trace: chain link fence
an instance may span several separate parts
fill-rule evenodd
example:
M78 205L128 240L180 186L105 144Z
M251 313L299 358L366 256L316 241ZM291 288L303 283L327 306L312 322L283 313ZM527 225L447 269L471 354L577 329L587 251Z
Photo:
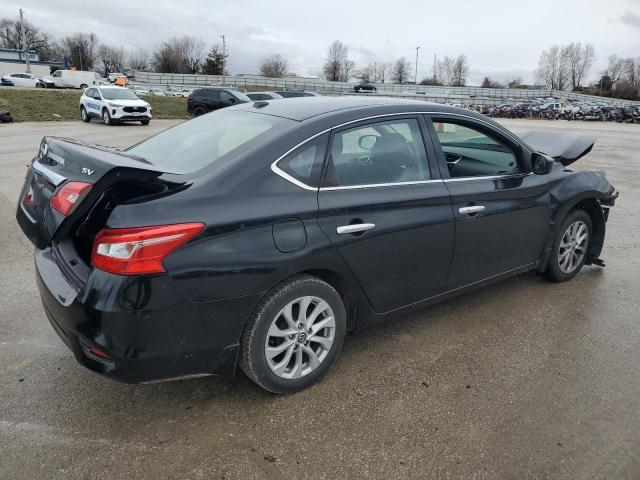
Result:
M541 89L461 87L428 86L424 85L381 83L376 83L377 92L361 93L367 95L380 95L442 103L485 105L512 104L536 98L547 98L552 97L562 102L573 100L581 102L603 102L624 105L640 105L640 101L629 101L570 92ZM253 90L257 87L266 90L300 90L311 91L326 95L341 95L354 92L355 84L300 77L270 78L257 75L248 75L226 76L143 72L135 71L133 81L153 85L170 85L192 87L217 86L228 86L242 91Z

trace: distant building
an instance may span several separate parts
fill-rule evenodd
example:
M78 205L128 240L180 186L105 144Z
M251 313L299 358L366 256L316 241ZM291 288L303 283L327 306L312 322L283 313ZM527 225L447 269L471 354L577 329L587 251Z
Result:
M26 72L26 64L24 52L20 50L0 48L0 75ZM38 53L32 50L28 52L30 63L31 73L37 76L42 77L50 75L51 71L51 67L55 68L61 68L63 64L56 62L40 61Z

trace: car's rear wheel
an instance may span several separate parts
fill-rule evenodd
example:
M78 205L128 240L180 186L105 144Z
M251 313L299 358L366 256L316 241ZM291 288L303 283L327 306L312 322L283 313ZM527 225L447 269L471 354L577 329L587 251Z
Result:
M113 123L113 121L107 109L105 109L107 108L103 109L102 115L103 123L106 125L112 125Z
M88 86L87 84L81 84L80 87L81 89L85 89L89 87Z
M291 393L304 389L318 380L328 369L341 349L346 329L346 316L344 306L339 294L328 284L312 276L298 276L279 285L269 292L256 308L244 329L240 349L240 366L247 376L259 386L274 393Z
M80 110L82 122L89 123L91 119L90 118L84 106L81 106Z
M193 109L193 116L196 117L197 117L205 113L206 113L206 111L204 107L199 106Z
M569 213L563 222L553 246L552 252L546 272L547 278L556 282L560 282L568 280L574 277L582 268L587 258L591 242L592 234L592 222L588 213L581 209L576 209Z

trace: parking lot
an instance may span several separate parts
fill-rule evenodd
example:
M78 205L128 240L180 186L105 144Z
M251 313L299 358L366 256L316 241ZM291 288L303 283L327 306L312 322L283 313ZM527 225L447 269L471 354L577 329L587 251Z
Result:
M518 120L500 120L514 130L586 131L599 136L593 151L574 168L603 170L621 195L611 214L603 255L607 268L587 267L570 283L553 284L532 273L468 294L349 338L335 365L320 383L291 397L266 394L241 375L229 381L213 377L148 385L124 385L102 378L78 365L45 318L34 281L32 247L14 220L16 201L28 163L46 133L120 147L130 145L177 122L154 119L150 126L110 126L77 122L0 124L0 431L0 479L65 478L176 478L231 479L270 478L599 479L637 479L640 475L640 231L639 125L628 124Z

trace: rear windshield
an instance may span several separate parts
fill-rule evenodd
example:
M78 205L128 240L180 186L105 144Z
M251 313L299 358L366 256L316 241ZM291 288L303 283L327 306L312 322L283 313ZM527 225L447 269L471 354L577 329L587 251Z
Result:
M128 153L144 158L163 172L181 174L195 172L224 157L240 153L244 149L261 142L267 141L279 131L277 127L291 121L282 118L239 111L219 110L185 122L158 134L130 148Z

